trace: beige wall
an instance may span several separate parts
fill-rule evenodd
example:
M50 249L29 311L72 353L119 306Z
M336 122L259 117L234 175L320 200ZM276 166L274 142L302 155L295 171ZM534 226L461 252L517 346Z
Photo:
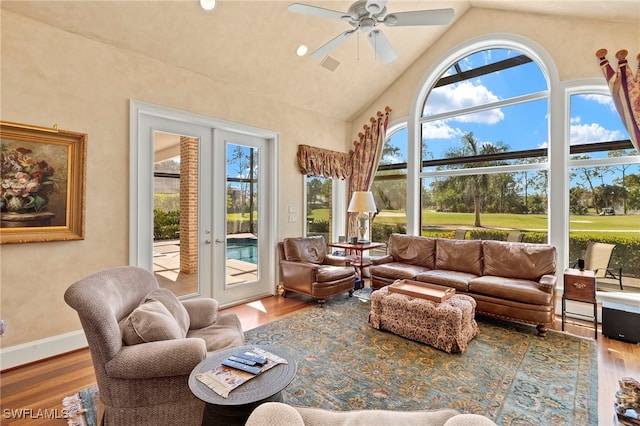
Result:
M128 263L128 204L129 100L133 99L276 131L280 137L280 168L279 221L280 237L300 235L304 222L288 223L286 208L291 205L303 212L303 179L297 170L295 156L298 143L303 143L345 151L369 117L387 104L393 108L392 118L408 115L414 94L425 73L438 59L464 40L488 33L511 32L527 37L544 47L556 63L561 79L601 76L593 53L599 48L637 50L640 38L637 26L578 20L568 20L499 12L472 10L464 16L360 117L351 124L312 114L186 71L175 67L64 32L2 10L1 119L49 127L56 122L60 128L88 133L88 147L86 209L86 238L82 241L2 245L1 250L0 317L7 322L7 334L0 339L2 349L52 337L80 329L76 315L63 301L64 290L74 281L100 269Z
M46 126L58 123L59 128L87 133L86 232L84 241L1 245L1 318L6 321L7 333L0 340L3 348L55 336L80 329L76 314L63 301L63 292L74 281L103 268L128 264L129 130L129 100L133 99L279 132L280 145L280 169L279 228L281 237L302 234L303 221L288 223L286 208L292 206L303 212L303 179L296 166L297 145L303 143L344 151L350 143L350 124L282 104L153 60L67 33L2 10L2 57L1 82L2 120Z

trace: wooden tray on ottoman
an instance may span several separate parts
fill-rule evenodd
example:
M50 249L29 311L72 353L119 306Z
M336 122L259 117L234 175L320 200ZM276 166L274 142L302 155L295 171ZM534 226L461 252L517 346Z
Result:
M431 300L437 303L445 301L455 294L455 289L438 285L410 280L405 279L399 280L388 286L388 290L391 292L404 294L413 297Z

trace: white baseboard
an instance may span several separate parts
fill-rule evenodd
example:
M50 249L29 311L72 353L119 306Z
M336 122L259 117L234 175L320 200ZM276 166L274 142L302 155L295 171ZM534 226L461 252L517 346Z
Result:
M68 352L88 346L84 331L80 330L23 344L0 349L0 371L26 364L43 359Z

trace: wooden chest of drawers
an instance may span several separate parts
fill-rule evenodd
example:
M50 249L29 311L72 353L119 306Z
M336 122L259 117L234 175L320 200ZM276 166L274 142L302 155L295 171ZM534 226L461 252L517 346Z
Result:
M581 271L577 269L573 269L569 268L564 271L564 289L562 297L562 332L565 328L566 316L567 312L566 307L566 302L571 301L588 303L593 305L593 317L587 317L593 321L594 338L597 339L598 330L597 323L597 310L596 287L595 272L590 270L585 270ZM574 313L572 314L587 318L585 315Z
M564 275L564 297L569 300L578 301L589 303L596 303L596 293L595 272L588 270L566 269Z

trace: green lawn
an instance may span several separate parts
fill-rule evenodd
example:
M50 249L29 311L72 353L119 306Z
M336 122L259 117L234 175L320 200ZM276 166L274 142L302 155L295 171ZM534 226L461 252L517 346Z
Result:
M594 215L570 215L571 232L584 231L600 231L604 230L621 232L626 231L640 232L640 215L632 215L600 216ZM481 226L487 228L529 230L545 231L547 227L547 215L537 214L526 215L522 214L485 213L481 215ZM449 226L454 227L463 226L474 227L474 213L458 213L425 211L422 217L423 226ZM402 224L407 222L403 212L389 212L390 216L383 212L375 218L375 224ZM329 217L329 209L315 209L310 216L316 221L327 221Z
M640 232L640 216L635 215L602 216L590 215L570 215L571 231L597 231L601 230L614 231L631 231ZM545 231L547 227L547 215L535 214L526 215L518 214L485 213L481 215L481 226L487 228L529 230ZM474 227L474 213L457 213L425 211L422 217L423 226L449 226L453 227L462 226ZM405 223L405 217L400 215L388 216L383 213L376 217L375 223L380 224L386 223L391 224Z

